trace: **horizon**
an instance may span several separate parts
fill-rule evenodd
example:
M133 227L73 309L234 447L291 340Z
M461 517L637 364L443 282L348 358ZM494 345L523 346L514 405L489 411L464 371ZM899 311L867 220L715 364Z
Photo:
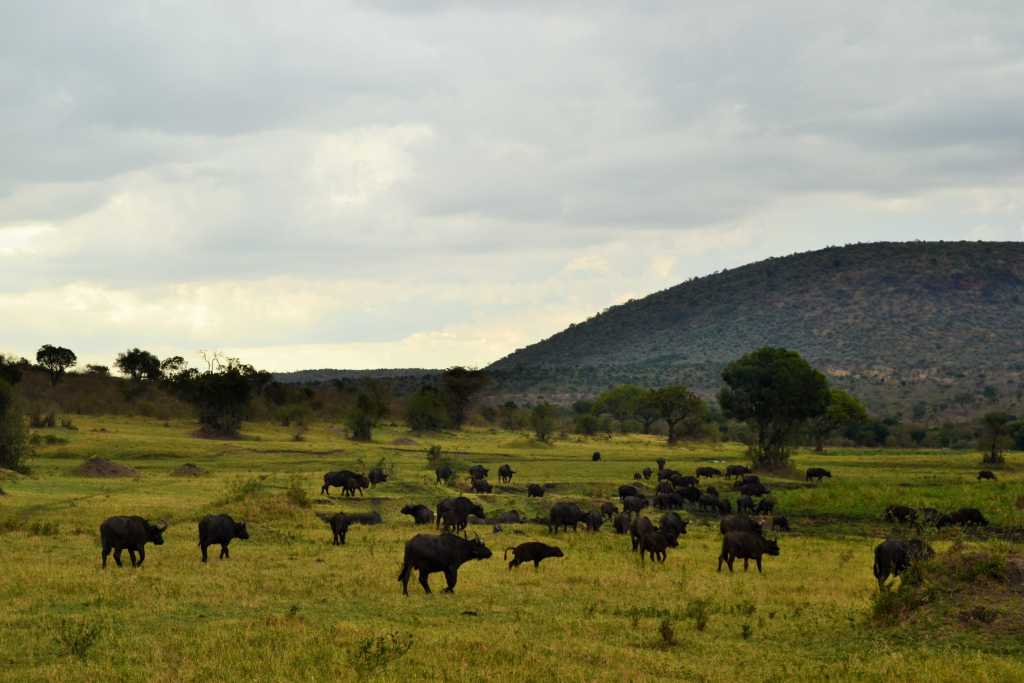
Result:
M197 349L215 349L269 370L482 367L607 308L706 275L775 257L843 244L882 241L1021 241L1024 237L1020 65L1024 63L1024 7L989 9L938 2L926 11L875 2L833 9L807 0L782 13L771 7L649 5L643 11L606 4L497 7L440 2L424 7L392 4L255 5L245 14L200 3L165 6L70 6L44 2L0 7L0 67L8 104L0 112L0 315L7 323L0 351L32 359L42 343L70 347L84 364L108 364L130 346L198 361Z

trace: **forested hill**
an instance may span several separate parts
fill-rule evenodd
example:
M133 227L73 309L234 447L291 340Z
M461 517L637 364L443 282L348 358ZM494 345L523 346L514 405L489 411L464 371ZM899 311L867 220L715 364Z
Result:
M557 400L590 394L612 383L631 381L651 386L681 380L709 394L716 389L718 372L725 363L753 349L770 344L798 350L837 383L858 392L877 410L941 414L975 412L985 404L1014 405L1020 400L1018 382L1024 369L1024 243L962 242L863 243L771 259L689 281L647 297L610 308L588 320L501 359L489 367L501 380L503 392L524 396L541 395Z

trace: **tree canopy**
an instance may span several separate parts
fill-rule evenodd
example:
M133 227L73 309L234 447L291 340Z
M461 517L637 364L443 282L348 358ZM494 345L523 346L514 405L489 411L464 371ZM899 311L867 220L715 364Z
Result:
M475 395L481 391L488 382L488 376L482 371L457 366L445 370L441 376L441 383L446 399L451 425L457 429L461 428L466 419L467 413Z
M658 416L665 421L668 428L668 443L673 444L677 442L681 435L681 428L685 423L694 422L699 423L706 414L706 409L703 401L686 387L682 385L672 385L652 391L650 397L651 404L656 408Z
M52 386L56 386L67 370L76 365L78 359L72 350L62 347L45 344L37 352L36 357L37 363L49 373Z
M827 438L836 431L867 422L868 418L866 409L857 398L840 389L832 388L830 392L830 402L828 408L819 416L811 420L810 428L815 444L816 451L820 452L824 451L824 443Z
M158 380L162 377L161 363L158 357L147 351L135 347L119 354L115 360L115 367L123 374L128 376L133 382L152 381Z

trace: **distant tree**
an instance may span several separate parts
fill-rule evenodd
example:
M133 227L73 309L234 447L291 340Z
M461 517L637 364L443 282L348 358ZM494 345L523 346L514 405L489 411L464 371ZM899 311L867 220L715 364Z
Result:
M465 421L468 409L475 395L479 393L488 382L488 376L482 371L457 366L445 370L441 376L441 384L446 400L451 426L459 430Z
M162 377L171 378L186 370L188 366L186 360L181 356L172 356L165 359L159 363L159 373Z
M989 403L993 403L997 402L999 395L998 389L994 386L990 385L986 385L983 389L982 395Z
M810 420L810 429L817 452L823 452L825 439L840 429L845 429L852 425L866 422L868 418L866 408L854 397L843 390L832 388L831 393L831 399L828 407L823 414Z
M978 446L984 453L983 464L1001 464L1006 462L1002 452L1013 443L1011 425L1015 420L1014 416L1001 412L989 412L980 419L980 432Z
M530 424L538 441L549 442L558 426L556 407L546 402L536 405L532 410L530 416Z
M252 378L256 373L252 366L240 363L237 359L228 359L203 373L193 369L182 371L166 382L166 386L182 400L191 404L196 410L201 427L207 433L218 436L232 436L237 435L246 416L250 399L253 394Z
M601 427L600 421L598 417L591 413L584 413L582 414L577 414L574 419L575 429L578 434L591 436L597 433Z
M427 432L443 430L447 425L449 417L444 399L435 387L425 386L407 399L405 409L406 422L411 430L419 432Z
M499 408L499 423L502 429L510 431L517 431L525 428L529 421L529 415L513 401L508 401Z
M65 374L66 370L77 365L77 356L68 348L45 344L37 352L36 357L37 363L49 373L51 382L54 387Z
M653 426L661 416L659 407L653 391L649 390L643 394L637 406L636 418L641 422L643 434L649 434Z
M766 347L750 353L731 363L723 370L722 377L725 384L719 395L719 402L726 417L749 422L754 433L754 439L751 445L751 455L756 466L772 469L780 468L788 463L791 440L805 421L821 416L828 408L831 395L824 375L810 366L798 353L780 348Z
M1008 426L1013 440L1013 448L1017 450L1024 450L1024 420L1018 420Z
M17 471L26 471L25 460L30 452L29 434L24 416L18 405L12 385L6 379L0 378L0 467Z
M493 424L497 421L498 415L497 409L491 405L485 405L480 410L480 416L489 424Z
M647 391L640 387L626 384L613 387L600 394L595 401L592 409L595 415L608 414L622 425L637 418L639 406Z
M658 410L659 417L665 422L668 428L668 444L675 444L681 436L681 427L687 423L701 423L706 413L706 408L702 400L683 385L671 385L652 391L651 400Z
M572 406L573 413L577 415L584 415L593 413L594 402L586 399L582 399L574 402Z
M17 384L21 381L23 373L24 361L19 362L14 357L7 357L0 353L0 381L4 381L11 385Z
M389 412L390 408L390 393L388 387L381 382L371 379L367 379L362 382L361 387L353 405L349 409L346 416L346 423L352 439L358 441L372 441L372 431Z
M86 373L90 375L102 377L108 377L110 373L109 367L104 365L88 364L86 367Z
M927 431L923 429L915 429L910 432L910 436L916 447L921 447L927 437Z
M122 374L127 375L133 382L154 381L161 379L161 363L158 357L147 351L137 348L133 348L119 354L115 360L115 366Z

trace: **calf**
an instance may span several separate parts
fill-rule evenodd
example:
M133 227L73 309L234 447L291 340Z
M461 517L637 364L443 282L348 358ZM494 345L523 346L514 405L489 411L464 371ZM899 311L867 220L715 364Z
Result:
M482 519L486 518L483 508L469 499L462 496L442 500L437 506L435 524L439 529L442 525L446 531L464 531L468 523L468 516L473 515Z
M604 522L604 516L599 510L593 510L588 513L585 513L583 520L586 524L587 530L594 532L599 531Z
M648 467L645 467L642 471L643 478L646 480L650 479L653 473L652 469Z
M528 562L533 562L536 571L541 561L548 558L560 557L564 557L563 551L559 547L552 546L539 542L527 542L514 547L506 548L503 558L507 559L508 552L511 550L513 554L513 558L509 563L508 567L510 571L521 564Z
M829 470L815 467L807 469L805 479L808 481L816 480L820 482L825 478L831 478L831 474Z
M720 573L723 560L732 573L734 560L739 558L744 560L744 571L748 569L749 560L754 558L759 573L762 573L762 555L767 554L773 556L778 556L780 552L777 542L749 532L730 532L724 535L721 552L718 561L718 569Z
M402 584L403 595L408 595L408 583L413 569L419 572L419 581L426 593L431 593L428 581L429 573L444 572L447 585L444 592L453 593L456 585L458 570L461 565L470 560L480 560L490 558L493 554L480 539L467 540L454 535L445 533L440 535L418 534L408 541L405 547L403 563L398 579Z
M600 452L594 452L592 455L592 460L593 462L597 462L601 460L601 456Z
M429 524L434 522L434 512L424 505L420 504L414 505L406 505L401 510L402 514L410 515L413 519L416 525L420 525Z
M917 515L917 511L907 506L899 505L889 505L886 509L883 515L883 520L895 523L907 524L916 522Z
M122 550L128 550L132 567L141 566L145 559L144 547L148 542L158 546L164 544L163 533L167 528L167 524L153 525L140 516L115 516L106 519L100 526L100 532L102 547L102 568L106 567L108 557L113 549L115 563L120 567L123 566L121 556Z
M633 479L636 481L640 481L643 479L642 474L638 471L634 472Z
M544 489L541 485L535 484L529 484L527 487L527 497L543 497L545 493Z
M960 508L962 509L948 515L942 515L936 522L937 528L956 525L964 527L969 526L988 526L989 523L979 510L975 508Z
M645 534L640 540L639 549L642 562L645 560L645 553L650 555L652 561L664 562L667 557L667 548L671 545L665 534L658 531L652 531Z
M242 540L249 539L245 521L235 522L229 515L221 515L209 515L202 518L198 524L199 540L202 562L207 562L207 552L208 546L217 544L221 545L220 560L229 558L228 546L231 540L235 538Z
M504 464L499 467L499 482L502 483L507 484L511 483L514 471L508 464Z
M900 539L888 539L875 548L873 571L880 588L884 587L886 580L891 576L898 576L915 561L930 558L935 555L933 549L926 543L919 539L904 540Z
M493 488L486 479L473 479L471 483L471 488L474 493L492 493Z
M977 479L980 480L991 480L995 481L997 479L995 474L991 471L983 470L978 472Z
M489 473L489 470L481 465L475 465L470 467L468 471L469 474L472 479L486 479Z
M361 494L361 489L369 486L368 480L360 474L346 470L327 472L323 477L323 483L320 494L329 495L329 490L331 486L342 488L345 495L349 495L353 494L355 490L359 489Z

